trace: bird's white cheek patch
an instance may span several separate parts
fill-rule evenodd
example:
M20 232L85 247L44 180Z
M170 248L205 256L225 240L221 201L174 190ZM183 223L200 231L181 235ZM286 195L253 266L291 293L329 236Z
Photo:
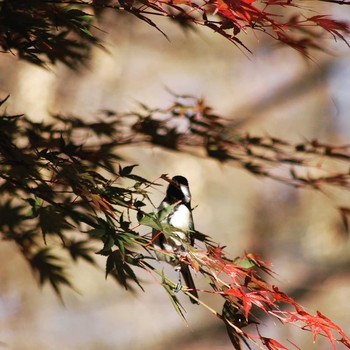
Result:
M180 188L185 198L185 202L189 203L191 199L191 194L188 186L184 185L180 185Z

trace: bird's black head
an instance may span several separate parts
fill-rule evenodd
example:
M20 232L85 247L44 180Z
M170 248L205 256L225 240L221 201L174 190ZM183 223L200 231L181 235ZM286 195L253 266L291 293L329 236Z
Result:
M182 199L185 203L189 203L191 199L191 196L187 179L185 177L181 176L176 176L172 178L171 182L168 187L166 195L167 199L170 203L174 203Z
M184 185L188 187L189 186L188 184L188 180L184 177L179 175L172 177L172 181L178 184L179 185Z

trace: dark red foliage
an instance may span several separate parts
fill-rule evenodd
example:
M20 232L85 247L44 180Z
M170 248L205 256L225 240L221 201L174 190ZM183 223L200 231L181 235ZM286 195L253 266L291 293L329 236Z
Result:
M262 337L260 338L263 345L265 345L268 350L277 350L281 349L284 350L288 350L288 348L287 348L281 344L277 341L273 339L264 337Z
M127 10L139 17L141 13L149 19L149 14L161 14L176 19L180 16L182 25L187 21L187 27L198 25L210 28L236 45L250 51L239 38L239 34L248 30L258 31L268 35L276 40L297 50L305 56L310 57L310 49L324 49L320 37L323 33L330 33L335 39L339 38L347 43L346 37L350 32L349 23L337 20L326 14L318 14L308 18L306 9L302 2L295 0L278 1L274 0L202 0L195 2L191 0L157 0L153 1L143 0L141 10L135 13L135 4ZM288 8L289 11L282 12L280 8ZM152 25L158 27L153 21Z
M162 30L156 20L157 16L166 17L177 23L184 29L194 29L198 26L203 26L213 31L231 42L238 47L250 52L242 38L242 34L249 31L262 33L269 36L280 43L291 47L310 58L310 49L325 49L322 39L322 35L327 33L346 42L346 37L350 32L349 23L337 20L326 14L316 14L311 17L307 17L309 13L302 1L294 0L176 0L97 0L89 2L84 0L3 0L0 12L0 21L2 25L0 32L0 46L4 52L17 53L19 57L36 64L43 66L48 63L62 62L73 68L77 68L89 55L89 51L92 45L100 45L95 28L100 17L107 10L123 13L127 12L150 25L167 37L167 33ZM329 1L340 4L350 4L343 1Z
M337 341L349 348L350 340L339 326L318 311L316 315L312 315L293 299L276 287L269 284L261 278L259 270L271 271L268 263L256 256L249 254L239 259L233 260L227 259L222 248L218 247L209 247L207 254L194 253L202 270L210 276L214 290L226 300L223 308L222 317L228 329L231 340L235 349L240 349L239 340L243 338L256 344L256 339L260 339L261 343L269 350L288 349L274 339L262 336L258 327L258 335L253 335L245 332L241 329L252 323L258 324L254 319L256 309L280 320L285 324L290 324L313 333L315 342L319 335L327 337L335 350Z

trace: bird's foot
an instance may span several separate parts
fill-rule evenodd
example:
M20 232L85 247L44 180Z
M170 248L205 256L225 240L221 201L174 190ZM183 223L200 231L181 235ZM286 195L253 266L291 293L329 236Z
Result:
M134 256L135 261L136 260L140 260L144 259L144 255L140 253L136 254Z
M176 285L174 290L176 293L180 291L182 289L181 272L181 267L182 266L178 265L174 268L179 274L178 283Z
M182 285L181 281L178 281L178 282L175 287L174 290L175 293L177 293L182 289Z

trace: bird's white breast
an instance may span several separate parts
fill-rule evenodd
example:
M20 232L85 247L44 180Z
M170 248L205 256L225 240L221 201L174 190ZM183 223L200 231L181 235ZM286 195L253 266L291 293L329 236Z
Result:
M191 226L192 220L192 215L189 209L184 205L179 205L171 216L169 222L169 224L173 226L182 230L187 231L191 229L190 224ZM183 232L179 232L177 233L180 238L185 239L187 235Z

